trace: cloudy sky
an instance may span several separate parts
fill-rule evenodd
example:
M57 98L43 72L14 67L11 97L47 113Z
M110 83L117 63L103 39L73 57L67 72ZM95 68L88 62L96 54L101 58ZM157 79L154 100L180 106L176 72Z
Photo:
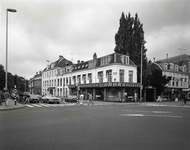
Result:
M9 8L16 9L18 13L8 13L9 36L8 43L8 71L13 74L17 74L28 79L33 77L36 72L44 69L47 64L47 60L52 62L58 59L59 55L63 55L67 59L77 63L77 60L82 60L86 61L92 59L93 54L96 52L98 57L113 53L115 45L115 41L114 37L119 27L119 20L123 11L126 15L130 12L133 17L137 13L144 28L145 36L148 60L153 60L154 56L158 60L166 57L166 53L170 57L182 54L186 54L190 55L190 0L0 0L0 21L1 19L0 28L0 62L5 68L6 44L6 9ZM180 51L179 48L184 50Z

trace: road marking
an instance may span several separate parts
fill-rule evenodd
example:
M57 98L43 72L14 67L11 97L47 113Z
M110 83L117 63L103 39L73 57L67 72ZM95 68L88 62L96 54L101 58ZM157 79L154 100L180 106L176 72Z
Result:
M119 114L119 116L123 116L136 117L163 117L176 118L182 118L182 116L176 116L162 115L150 115L136 114Z
M131 116L134 117L132 116L137 117L143 117L145 115L139 114L120 114L120 116Z
M35 107L30 105L25 105L25 106L30 107Z
M158 113L170 113L172 112L160 111L143 111L131 110L123 110L123 111L136 112L145 112Z
M43 107L37 104L31 104L34 106L39 107Z

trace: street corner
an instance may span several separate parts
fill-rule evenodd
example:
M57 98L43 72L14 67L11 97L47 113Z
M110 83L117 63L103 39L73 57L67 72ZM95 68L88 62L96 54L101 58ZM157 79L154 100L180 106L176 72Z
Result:
M16 103L15 105L15 101L11 99L9 99L8 102L8 106L4 103L3 102L1 106L0 104L0 111L9 110L16 109L20 109L25 107L26 106L17 102Z

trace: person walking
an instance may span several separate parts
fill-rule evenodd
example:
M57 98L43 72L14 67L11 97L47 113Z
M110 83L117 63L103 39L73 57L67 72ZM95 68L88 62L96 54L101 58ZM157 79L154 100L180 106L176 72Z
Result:
M80 96L80 103L79 101L80 105L83 105L84 94L82 93Z
M10 98L10 94L9 94L8 90L5 90L4 94L3 95L3 96L5 100L5 104L8 108L8 99Z
M187 100L185 96L184 98L184 103L185 105Z
M92 106L94 103L93 104L92 94L90 92L88 96L89 96L88 106L91 102Z
M136 104L137 101L137 93L135 93L134 98Z

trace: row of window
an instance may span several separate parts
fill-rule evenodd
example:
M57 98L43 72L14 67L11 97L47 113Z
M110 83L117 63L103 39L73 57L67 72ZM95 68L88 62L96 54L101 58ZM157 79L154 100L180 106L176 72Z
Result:
M65 86L73 84L83 84L92 83L92 73L87 73L89 74L78 75L70 77L61 78L57 79L51 79L43 81L43 85L44 87L59 86ZM117 74L110 69L105 71L106 77L106 79L104 79L104 73L103 71L99 71L97 74L97 78L99 79L99 83L108 82L113 82L113 75ZM119 82L124 82L124 80L125 70L121 69L119 71ZM129 80L127 80L131 83L133 83L133 72L131 69L128 73ZM114 79L114 83L116 81L115 77Z
M173 77L168 84L168 86L178 87L182 87L188 85L187 80L187 78L179 78L181 79Z
M164 63L164 69L167 70L176 71L176 72L180 71L186 73L187 73L187 69L186 65L182 66L175 65L172 63Z

